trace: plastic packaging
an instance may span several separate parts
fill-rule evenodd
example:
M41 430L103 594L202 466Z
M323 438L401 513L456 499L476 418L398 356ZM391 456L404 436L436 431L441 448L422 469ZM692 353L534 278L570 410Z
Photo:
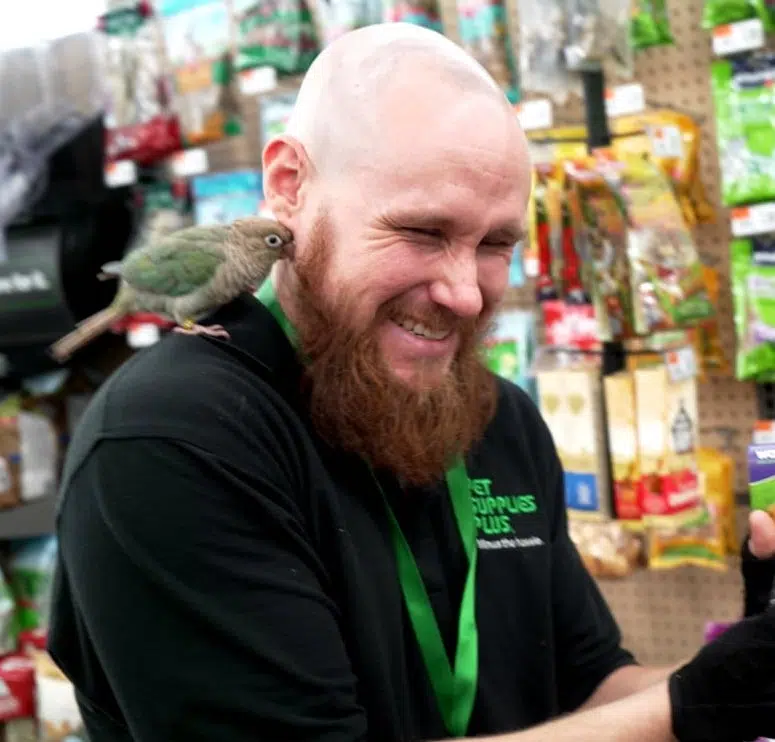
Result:
M382 4L380 0L310 0L309 5L319 41L323 48L348 31L382 22Z
M383 0L383 22L399 22L410 23L443 33L440 6L438 0Z
M730 60L716 60L711 64L712 89L716 112L716 124L721 176L722 201L729 206L775 199L775 119L772 114L775 104L775 53L761 52Z
M237 219L258 215L263 196L260 173L251 170L242 170L200 176L193 179L192 187L194 202L195 223L199 226L230 223Z
M773 14L774 9L770 0L706 0L703 10L701 26L708 30L715 27L749 19L758 18L764 23L766 31L773 30L774 19Z
M267 3L262 0L232 0L237 36L238 51L235 64L237 71L262 66L272 67L280 74L301 74L309 68L319 49L316 31L308 5L301 0L286 0L282 3ZM333 13L341 7L341 2L334 0L329 4L322 0L322 4Z
M633 73L633 55L630 40L631 0L565 0L566 39L564 52L565 62L570 70L580 70L591 63L612 64L617 73L626 77L631 77Z
M503 89L511 102L517 102L519 95L516 69L509 37L505 5L499 0L458 0L458 28L461 46L469 52L490 74Z
M296 91L289 91L262 96L259 105L259 118L261 145L265 146L271 138L284 132L288 120L294 107L297 95Z
M168 58L173 72L176 91L176 103L185 144L192 145L218 140L241 132L240 112L237 95L234 62L231 51L230 18L226 4L219 0L161 0L157 10L162 17Z
M146 165L162 159L181 147L179 123L169 107L170 95L169 82L164 71L161 36L159 26L147 3L119 8L108 12L100 18L99 27L103 41L103 64L106 68L109 91L109 102L106 114L106 160L113 161L128 159Z
M635 0L630 29L631 42L634 49L639 50L657 46L674 44L674 38L671 31L666 5L666 0Z
M535 400L537 400L535 381L530 372L537 342L535 313L530 310L515 310L499 311L494 318L494 327L485 344L484 351L485 362L492 372L518 385Z

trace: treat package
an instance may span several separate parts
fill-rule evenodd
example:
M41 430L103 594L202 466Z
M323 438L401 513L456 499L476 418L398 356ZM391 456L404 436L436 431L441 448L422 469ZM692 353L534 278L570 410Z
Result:
M752 510L760 510L766 512L775 520L775 444L753 444L748 446L748 474L750 505Z
M304 0L231 0L236 28L237 50L235 66L238 71L260 67L271 67L280 74L291 75L305 73L318 52L317 34L309 8ZM343 3L334 0L330 4L323 0L320 4L331 10L341 8Z
M17 613L18 629L20 633L47 629L49 623L51 592L57 553L57 539L53 536L42 536L12 541L9 571L10 584L17 604Z
M310 0L309 4L318 39L321 47L325 47L347 32L366 26L382 22L383 9L381 0Z
M630 371L624 370L604 377L604 389L608 435L612 470L614 509L617 521L633 530L639 530L643 527L642 513L639 495L639 480L638 434L636 413L634 376Z
M508 283L509 287L517 288L524 286L526 278L524 266L523 245L519 241L514 247L509 267L509 272Z
M626 529L622 524L615 521L603 523L586 522L571 520L569 524L569 534L587 570L593 577L602 579L621 578L629 576L643 563L643 545L640 536Z
M712 89L716 115L716 126L721 175L721 194L724 205L733 206L775 199L775 118L771 115L775 102L775 54L768 52L756 52L731 59L717 60L711 63Z
M19 636L18 621L16 603L12 590L2 570L0 570L0 656L8 654L16 650L18 643Z
M457 0L458 16L458 28L461 46L473 56L490 74L506 93L508 99L513 103L519 100L519 91L515 63L508 31L506 8L502 0L483 2L483 0Z
M771 0L705 0L701 24L703 28L709 30L716 27L745 20L757 18L763 22L766 30L773 30L773 14L775 10Z
M704 283L702 269L694 242L668 180L660 168L649 160L637 156L604 161L601 168L610 186L615 192L628 221L627 240L634 331L641 335L698 323L713 316L714 310Z
M39 742L38 726L36 720L36 687L35 666L30 658L18 653L14 653L0 658L0 686L3 690L0 706L0 739L4 742Z
M37 716L39 724L38 742L88 742L88 738L77 703L73 686L48 653L42 650L30 649L31 658L34 664L37 689Z
M620 340L632 334L632 314L627 246L628 233L627 224L620 197L601 168L605 166L599 155L565 163L570 192L571 210L574 220L573 232L579 248L585 277L583 283L591 297L597 319L599 336L602 341Z
M560 167L555 163L539 163L535 165L533 172L533 185L529 210L529 227L530 239L536 263L536 297L538 301L557 299L561 294L561 273L562 259L558 248L561 238L561 211L563 194ZM576 286L580 289L580 275L577 270Z
M741 380L767 381L775 375L775 237L768 234L754 238L733 240L730 247L730 263L735 327L737 339L737 353L735 361L735 376Z
M236 88L236 77L230 45L231 37L229 12L225 3L220 0L159 0L158 11L163 20L163 28L168 57L175 84L176 102L184 144L195 145L215 141L241 132L240 114Z
M383 22L399 22L410 23L443 33L443 27L440 6L438 0L382 0Z
M713 316L706 320L698 322L696 326L689 329L691 339L694 344L696 354L699 364L700 378L704 379L709 375L721 375L729 372L729 364L722 343L719 329L718 316L718 302L720 287L720 280L718 271L704 264L702 268L704 281L709 298L715 310Z
M259 120L261 143L262 148L273 137L283 133L294 107L297 95L297 91L285 91L262 96L259 103Z
M197 226L228 224L238 219L258 215L263 197L261 175L258 171L248 170L241 170L204 175L193 178L192 187L194 198L195 222Z
M675 43L671 30L666 5L666 0L634 0L630 28L630 37L633 48L638 51L656 46L671 45Z
M725 540L720 524L710 509L706 506L703 511L695 520L674 526L658 526L650 527L647 534L648 550L648 565L650 569L659 570L671 569L686 566L693 566L720 571L727 569Z
M484 356L487 367L494 373L518 385L535 401L537 397L534 379L530 373L536 344L536 319L534 311L511 309L499 311L494 318L494 327L484 343Z
M580 77L571 73L564 58L566 33L566 9L564 0L517 0L519 23L519 81L523 93L529 92L549 96L559 104L564 104L572 93L581 94L581 86Z
M630 42L631 0L565 0L565 31L564 60L570 71L580 71L591 65L600 64L612 68L619 77L631 78L634 72L633 49Z
M732 457L718 450L701 446L697 451L698 464L704 487L705 498L712 515L720 527L726 554L730 556L739 554L741 545L737 530L734 484L734 461Z
M102 57L106 72L109 95L105 118L106 136L105 158L107 162L129 159L143 165L149 165L180 149L181 144L179 122L169 107L170 99L169 81L164 71L164 60L160 28L149 3L139 2L135 5L118 8L107 12L99 20Z

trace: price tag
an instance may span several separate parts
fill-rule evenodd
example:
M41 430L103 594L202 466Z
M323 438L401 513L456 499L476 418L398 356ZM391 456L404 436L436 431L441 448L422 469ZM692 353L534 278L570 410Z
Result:
M712 42L713 50L716 55L723 56L759 49L765 45L766 37L763 24L760 19L751 19L716 27L713 32Z
M125 187L132 184L137 181L137 169L135 163L130 160L122 160L106 164L104 175L105 183L109 188Z
M775 202L771 202L735 208L731 212L731 226L733 237L744 237L771 232L775 232Z
M241 93L244 95L259 95L274 90L277 86L278 79L276 70L271 67L258 67L242 72L239 79Z
M683 154L683 143L680 128L669 124L664 126L654 126L649 128L649 135L652 147L652 152L655 157L668 158L680 158Z
M208 159L206 149L198 148L181 151L171 156L170 164L174 176L184 178L202 174L208 172Z
M670 351L666 354L667 367L669 376L672 382L676 383L696 377L698 372L695 350L690 346L686 346L676 350Z
M632 114L639 113L645 110L645 93L642 85L638 83L631 83L608 89L605 94L605 103L607 115L612 118Z
M552 128L553 122L553 110L551 102L547 99L538 99L536 100L524 101L516 105L516 111L521 127L526 131Z

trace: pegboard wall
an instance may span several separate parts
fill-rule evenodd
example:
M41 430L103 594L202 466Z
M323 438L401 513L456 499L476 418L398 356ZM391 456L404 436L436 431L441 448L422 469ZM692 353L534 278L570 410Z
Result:
M709 619L731 620L739 616L742 604L738 565L733 559L727 572L721 573L690 569L654 573L643 570L622 581L605 581L601 586L622 627L626 645L645 663L676 663L694 652L702 641L703 624ZM648 105L672 107L692 115L702 125L701 174L712 203L719 206L719 178L709 66L712 56L709 33L699 27L703 0L668 0L671 26L676 42L673 47L659 47L637 53L635 78L644 85ZM700 387L700 418L703 443L724 449L733 455L737 463L737 485L739 492L745 488L745 452L754 420L757 416L757 396L754 384L740 383L730 376L707 379ZM723 345L731 365L735 346L729 278L728 246L730 237L727 213L718 206L717 224L700 227L695 236L704 261L720 270L722 287L719 305ZM261 146L258 122L259 100L253 97L240 99L245 122L242 135L207 146L210 169L214 171L245 167L260 167ZM70 100L78 97L88 108L94 90L85 84L84 59L89 49L74 39L59 43L56 49L60 72L55 91L64 92ZM27 108L26 101L9 101L9 91L22 98L31 94L30 57L19 52L16 59L8 59L0 71L0 101L4 109ZM442 14L446 34L457 40L457 0L442 0ZM525 306L532 303L532 286L510 292L507 304ZM516 54L517 0L507 0L510 35ZM583 122L581 106L576 100L555 118ZM280 87L296 88L298 81L289 80ZM25 74L30 84L20 84L19 74ZM121 0L108 0L113 8L122 4Z

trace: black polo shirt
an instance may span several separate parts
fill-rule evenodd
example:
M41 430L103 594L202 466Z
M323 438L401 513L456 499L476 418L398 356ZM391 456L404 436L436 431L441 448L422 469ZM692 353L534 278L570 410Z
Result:
M50 639L51 653L76 686L92 742L200 742L429 740L447 737L402 599L385 505L367 466L359 458L332 450L314 434L297 396L300 368L290 344L270 313L253 298L245 295L212 318L231 330L231 342L173 335L127 362L99 391L82 420L68 451L58 529L60 548ZM634 660L620 645L620 633L594 582L589 577L567 535L561 468L545 424L530 399L516 387L500 381L498 411L482 442L466 459L477 515L478 559L476 609L479 638L479 677L469 736L523 729L579 707L610 672ZM455 652L457 617L468 564L445 486L420 491L403 490L384 473L379 477L422 573L448 653Z

